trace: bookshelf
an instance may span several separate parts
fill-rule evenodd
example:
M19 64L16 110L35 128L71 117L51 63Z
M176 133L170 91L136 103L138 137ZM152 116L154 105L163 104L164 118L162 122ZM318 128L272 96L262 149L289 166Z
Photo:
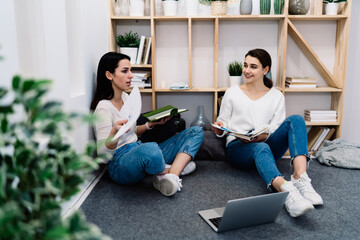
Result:
M227 63L235 59L242 61L245 53L252 48L261 47L265 49L271 54L273 62L272 73L274 85L285 95L288 114L294 108L298 108L296 113L302 115L306 106L298 106L298 102L305 102L305 98L313 99L307 105L317 104L318 98L327 103L328 108L337 111L338 118L337 122L306 122L306 126L333 126L336 130L333 137L337 138L341 136L347 57L351 6L352 0L340 4L340 14L333 16L322 15L322 1L313 1L308 15L288 15L289 1L285 1L283 14L277 15L241 15L209 16L160 16L155 14L155 0L150 0L150 16L135 17L123 16L115 16L114 5L114 0L108 0L110 17L109 26L109 51L117 51L115 39L116 35L132 30L146 36L151 37L151 64L143 65L132 65L133 69L142 68L152 69L152 88L141 90L148 99L151 110L157 109L157 98L167 96L177 96L177 99L186 98L191 95L206 94L211 97L212 112L210 121L215 119L218 114L218 98L223 95L228 86L226 67ZM285 87L285 80L288 75L293 64L289 59L293 46L290 46L290 42L297 46L323 81L323 86L309 89L291 89ZM335 24L333 40L334 59L330 70L318 52L319 45L310 43L301 28L301 23L312 29L312 25ZM190 90L169 90L169 73L175 73L171 78L177 81L187 81ZM250 33L248 43L244 39L242 33ZM262 31L266 38L266 42L258 38ZM253 31L258 32L256 36ZM234 38L238 41L230 40Z

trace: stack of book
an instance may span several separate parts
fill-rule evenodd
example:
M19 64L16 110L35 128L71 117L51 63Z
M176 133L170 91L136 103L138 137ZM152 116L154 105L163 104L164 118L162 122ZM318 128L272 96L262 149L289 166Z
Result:
M321 127L317 126L313 126L309 131L307 136L308 140L308 149L311 151L316 151L321 147L325 140L329 140L331 138L335 131L335 128Z
M336 122L337 120L337 112L334 110L304 110L305 120L313 122Z
M285 86L289 88L316 88L316 78L310 77L286 77Z
M139 65L142 64L146 65L147 64L149 63L151 48L151 37L142 36L141 35L139 48L137 54L136 61L135 63Z
M134 76L131 81L131 88L135 86L137 86L140 88L151 87L151 72L149 71L134 70L133 74Z

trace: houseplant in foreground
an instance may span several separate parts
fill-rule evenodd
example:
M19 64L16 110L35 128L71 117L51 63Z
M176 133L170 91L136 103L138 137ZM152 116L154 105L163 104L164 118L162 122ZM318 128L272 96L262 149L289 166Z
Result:
M35 81L31 79L25 80L18 76L14 76L12 83L12 92L0 87L0 222L0 239L38 239L42 240L49 239L109 239L94 225L87 222L79 211L65 219L61 218L61 204L79 191L80 185L83 181L84 176L98 166L99 158L92 157L97 146L93 143L88 144L84 153L77 153L66 140L67 133L71 130L72 122L79 117L91 123L94 119L90 116L64 113L59 102L51 101L44 101L44 96L48 92L50 81L46 80Z
M237 61L232 61L234 62L230 62L227 66L227 68L229 75L229 83L230 87L241 84L240 83L240 81L242 73L242 69L243 67L241 62Z
M121 34L117 35L116 40L116 42L119 47L119 52L128 55L131 59L131 64L135 64L137 53L140 43L140 35L139 37L138 33L134 33L131 31L128 32L123 34Z

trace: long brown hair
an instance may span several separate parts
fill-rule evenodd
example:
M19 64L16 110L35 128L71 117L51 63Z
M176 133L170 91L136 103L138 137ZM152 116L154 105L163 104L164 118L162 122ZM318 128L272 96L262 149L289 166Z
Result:
M272 62L271 57L267 51L263 49L255 49L248 51L249 52L245 55L245 59L248 56L250 56L258 59L262 65L263 68L269 67L269 71L267 72L270 72ZM264 75L263 80L264 84L266 87L271 88L273 87L273 82L268 78Z
M99 101L100 101L104 99L110 100L109 99L113 98L114 94L113 87L112 89L111 81L108 80L106 76L106 71L108 71L113 74L114 74L115 70L118 66L119 61L124 59L128 59L130 62L130 57L124 54L113 52L108 52L102 56L99 62L97 72L97 84L94 96L92 100L90 108L91 110L95 110L96 107Z

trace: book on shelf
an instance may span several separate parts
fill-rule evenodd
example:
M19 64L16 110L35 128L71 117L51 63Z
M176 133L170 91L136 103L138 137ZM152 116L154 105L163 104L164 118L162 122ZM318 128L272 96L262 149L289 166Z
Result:
M313 126L309 131L307 135L308 135L308 149L312 151L316 151L321 147L325 140L329 140L333 135L335 131L335 128Z
M292 84L286 84L285 86L289 88L316 88L316 84L294 84L296 85Z
M149 63L149 60L151 48L151 37L148 37L148 43L146 49L145 55L144 62L145 65Z
M256 130L253 130L247 133L242 133L227 129L228 128L221 127L218 125L212 124L213 127L220 129L227 132L231 135L235 136L235 137L250 141L254 139L256 137L263 133L265 133L268 131L268 127L267 126L260 128Z
M140 64L144 64L146 52L146 50L148 46L149 42L149 38L147 37L145 37L145 40L142 54Z
M140 39L140 43L136 59L136 63L135 61L136 64L141 64L142 57L143 53L144 46L145 44L146 36L144 36L142 35Z
M318 109L308 109L304 110L305 114L335 114L335 115L337 114L336 110L319 109Z
M157 121L165 117L173 116L174 115L178 113L182 113L183 112L188 111L188 109L179 109L174 107L170 105L167 105L167 106L160 108L151 112L149 112L142 115L145 117L150 121Z
M305 120L315 122L328 121L332 122L336 122L337 120L337 114L335 110L305 110L304 112L304 116Z
M286 77L286 82L293 83L300 83L307 84L305 83L309 84L311 83L316 84L317 79L313 77Z
M133 75L134 76L131 81L131 88L135 86L137 86L140 88L151 87L151 71L147 70L136 70L138 69L134 70Z

